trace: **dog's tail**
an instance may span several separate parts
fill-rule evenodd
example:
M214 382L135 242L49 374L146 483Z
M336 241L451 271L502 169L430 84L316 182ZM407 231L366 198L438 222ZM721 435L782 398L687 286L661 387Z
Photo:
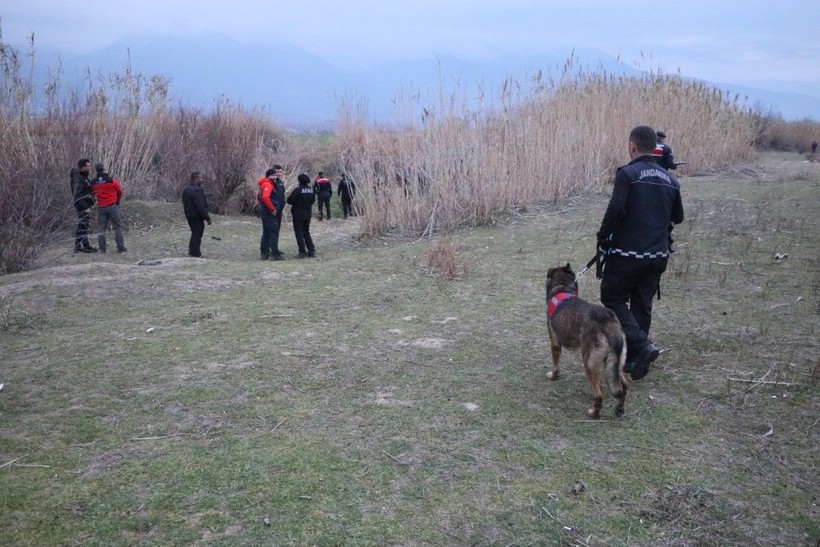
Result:
M624 334L619 327L618 332L608 333L611 350L606 359L606 376L609 389L612 395L621 400L625 399L627 382L623 370L626 358L626 343Z

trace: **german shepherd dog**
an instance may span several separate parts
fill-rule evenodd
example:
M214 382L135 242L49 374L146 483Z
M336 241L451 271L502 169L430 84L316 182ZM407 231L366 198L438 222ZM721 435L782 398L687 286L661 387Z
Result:
M603 375L611 393L617 400L615 415L619 417L623 416L628 383L622 369L626 358L626 341L621 325L614 312L602 306L589 303L578 297L577 281L569 263L565 265L548 269L546 288L548 323L553 365L547 376L550 380L558 379L560 371L559 364L562 348L573 349L580 348L586 376L591 386L594 398L594 405L586 411L593 420L598 418L602 407L603 397L598 378L599 371Z

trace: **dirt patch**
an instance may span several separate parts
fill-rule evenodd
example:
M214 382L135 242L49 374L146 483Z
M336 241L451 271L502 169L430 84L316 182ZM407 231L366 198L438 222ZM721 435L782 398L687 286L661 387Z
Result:
M442 349L451 343L451 341L440 338L420 338L409 342L404 340L397 342L397 345L402 346L409 346L421 348L438 350Z

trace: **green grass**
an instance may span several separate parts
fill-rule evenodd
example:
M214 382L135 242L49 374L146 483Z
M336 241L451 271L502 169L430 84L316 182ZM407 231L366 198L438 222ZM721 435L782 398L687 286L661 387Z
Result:
M544 317L544 278L548 267L569 261L578 269L593 254L594 234L609 197L601 193L499 219L497 224L452 233L466 275L448 282L430 275L425 260L431 241L358 240L353 219L312 224L320 258L297 261L290 226L282 228L281 244L290 259L279 263L257 261L260 226L255 219L217 217L205 233L204 260L184 258L188 228L159 206L157 223L145 218L153 209L141 203L140 219L126 235L127 255L88 256L65 253L69 243L43 257L47 268L0 278L0 444L0 524L6 545L104 544L297 545L811 545L818 537L818 261L820 170L810 163L795 178L772 172L683 179L687 221L676 230L678 245L655 309L652 338L665 350L651 374L630 386L624 419L614 419L612 398L605 397L602 420L591 424L584 415L591 398L577 352L565 352L563 379L552 383L544 376L549 354ZM590 273L581 284L582 296L597 302L598 283ZM767 170L798 161L796 155L769 156ZM788 382L800 385L745 384L726 378ZM579 495L569 493L578 479L587 485ZM155 266L136 265L142 258L163 260Z

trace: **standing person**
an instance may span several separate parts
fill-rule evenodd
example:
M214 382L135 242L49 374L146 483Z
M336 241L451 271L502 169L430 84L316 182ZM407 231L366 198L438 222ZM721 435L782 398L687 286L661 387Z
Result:
M267 170L264 177L258 179L259 190L257 197L260 208L260 214L263 228L260 246L260 260L285 260L278 247L279 235L281 224L281 218L285 204L284 195L284 184L281 179L282 167L278 164Z
M813 140L811 147L812 154L815 154L818 146L818 144L816 140Z
M631 161L617 170L612 196L596 237L599 252L606 252L606 261L600 288L602 304L615 312L623 328L627 342L627 362L624 369L636 380L646 376L650 365L661 352L649 339L653 296L659 291L660 278L667 266L668 258L671 252L670 235L672 225L683 222L684 214L679 184L675 177L659 166L652 156L656 141L655 132L649 126L637 126L629 134L628 149Z
M319 171L317 177L314 182L314 190L318 197L318 220L323 221L323 205L325 206L327 219L331 220L330 203L333 189L331 181L325 177L323 171Z
M299 186L293 190L287 198L287 203L292 206L291 211L296 239L299 252L297 258L315 257L315 248L309 230L310 223L312 212L312 206L315 200L315 187L310 187L310 177L306 174L302 173L298 177Z
M106 236L107 226L110 221L113 226L118 253L128 252L124 242L122 226L122 219L119 205L123 191L117 179L111 177L106 171L103 163L96 163L95 167L96 175L91 184L91 188L96 198L98 209L98 246L101 253L106 253Z
M92 247L88 239L88 235L90 231L90 223L91 211L95 203L94 195L91 189L91 183L89 178L91 166L91 160L84 158L77 161L77 169L72 169L70 174L71 180L71 188L74 206L78 216L78 221L76 230L74 252L93 253L98 252L99 249Z
M348 215L353 216L352 201L356 191L355 185L352 180L347 179L345 173L343 173L337 187L337 193L341 200L343 216L346 219Z
M190 182L183 191L182 196L183 207L185 216L191 230L191 235L189 241L189 256L194 257L201 257L201 242L204 231L205 223L211 226L212 222L209 213L207 199L201 186L203 178L199 172L192 172L190 176Z
M652 155L658 165L667 170L675 170L677 166L674 161L671 147L664 142L666 135L665 131L660 130L656 132L656 143L653 150Z

